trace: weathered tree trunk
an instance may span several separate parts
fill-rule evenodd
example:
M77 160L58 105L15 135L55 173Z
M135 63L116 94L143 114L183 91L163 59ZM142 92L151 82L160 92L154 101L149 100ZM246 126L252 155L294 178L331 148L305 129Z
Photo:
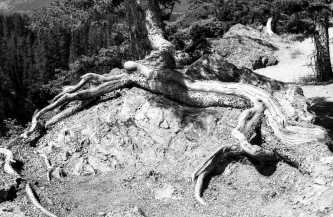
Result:
M316 52L315 62L316 76L317 81L327 81L331 79L333 79L333 77L330 58L329 43L328 26L328 17L326 16L320 16L318 15L314 20L316 28L315 30L314 37Z
M127 0L125 1L126 11L126 15L129 27L130 27L128 31L129 31L131 50L133 53L132 55L138 58L143 58L148 53L151 48L150 47L149 41L147 39L147 30L144 24L144 22L141 22L145 19L145 15L142 12L139 6L132 0Z
M84 75L79 83L66 89L53 99L52 103L33 115L31 126L22 136L27 137L34 132L39 125L41 117L47 112L74 100L90 100L121 88L135 86L156 93L161 94L178 102L197 107L220 106L227 106L238 107L246 109L239 117L239 123L231 134L240 142L236 147L224 146L210 157L198 170L194 172L193 179L195 183L195 195L199 202L205 204L201 197L203 181L206 176L214 170L220 157L231 155L246 155L261 160L278 156L294 161L300 160L296 164L306 167L309 163L297 157L289 156L288 147L277 149L277 153L271 150L266 150L262 147L250 143L260 126L261 122L265 119L278 139L286 146L308 143L326 139L326 131L320 127L311 125L312 116L308 113L305 101L302 101L301 90L279 83L271 79L255 75L247 71L242 71L233 74L237 77L236 82L226 82L215 80L196 80L175 69L174 45L164 38L158 5L156 0L148 0L134 1L127 1L139 13L143 13L144 20L141 20L144 24L152 51L143 59L136 61L127 61L124 65L124 69L118 70L117 74L112 73L105 75L90 73ZM209 67L210 71L219 70L213 62L218 62L218 57L213 61L202 61L204 68ZM87 89L83 89L88 82L92 82L98 85ZM53 118L52 123L58 121ZM285 91L280 93L277 91Z

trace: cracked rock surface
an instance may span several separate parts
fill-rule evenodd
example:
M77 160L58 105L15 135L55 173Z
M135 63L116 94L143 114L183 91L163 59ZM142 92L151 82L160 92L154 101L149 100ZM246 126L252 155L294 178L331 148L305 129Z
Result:
M331 172L333 160L324 144L306 144L288 149L277 141L265 123L262 127L263 145L266 149L280 148L288 153L296 149L300 157L315 159L318 165L312 175L303 174L298 170L284 162L275 162L259 163L249 158L222 160L219 169L209 182L203 196L210 206L202 206L193 198L193 184L190 179L192 173L205 158L222 146L237 143L230 133L237 124L237 119L242 110L218 107L196 108L181 105L163 97L137 88L122 90L117 97L111 100L106 96L98 103L64 119L52 126L40 140L36 147L13 146L13 152L17 159L25 162L22 173L25 178L33 181L35 191L42 205L59 216L81 217L104 216L127 216L131 217L176 216L207 217L211 216L292 217L296 216L313 217L329 216L333 213L332 180ZM19 190L13 201L0 203L0 214L6 216L43 216L27 199L23 191ZM53 178L49 183L46 175L47 169L40 152L47 156L52 166L62 169L67 176L61 179Z
M188 177L204 158L225 144L232 142L236 143L227 132L237 124L236 121L241 110L224 108L209 108L205 109L182 106L164 98L139 89L133 88L119 98L114 100L100 103L90 109L70 117L64 121L55 125L39 144L39 151L46 153L50 156L50 160L58 165L63 166L68 173L76 175L92 174L96 172L108 172L123 168L131 168L139 171L154 168L164 174L176 174L181 177Z

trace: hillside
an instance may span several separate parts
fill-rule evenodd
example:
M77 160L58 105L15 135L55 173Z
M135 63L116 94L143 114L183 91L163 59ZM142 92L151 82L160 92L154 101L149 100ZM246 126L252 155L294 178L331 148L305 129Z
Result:
M112 94L99 103L56 124L37 145L39 153L45 153L53 165L62 168L68 175L60 180L54 179L49 183L46 178L46 167L43 159L29 147L19 150L19 146L14 146L15 154L21 153L19 160L25 161L23 174L38 183L36 189L40 196L41 203L50 210L60 216L137 216L195 216L245 216L266 216L270 217L283 216L289 217L298 216L315 216L319 213L331 214L331 188L321 183L326 182L331 178L319 179L313 183L313 179L284 162L261 164L252 159L245 158L237 159L226 159L221 162L221 170L210 180L204 195L209 205L205 207L198 204L193 198L193 185L190 179L192 171L211 153L223 145L238 143L228 133L235 127L240 109L214 108L201 109L182 106L162 97L135 88L121 92L115 99ZM42 216L39 211L33 208L24 195L19 194L13 203L2 203L2 216L12 216L19 213L23 216ZM324 165L329 166L331 153L318 143L299 147L299 153L306 152L312 157L316 156L327 162L319 167L324 170ZM262 130L265 141L263 145L269 147L280 146L266 125Z
M111 6L100 1L88 4L72 1L39 10L29 15L15 14L0 14L0 80L0 118L15 118L28 125L23 126L13 119L8 119L0 123L0 217L196 217L296 217L333 217L333 98L333 85L329 83L296 85L290 81L309 79L308 66L303 65L306 56L313 51L313 45L309 39L297 42L295 34L269 35L261 23L267 20L267 1L252 1L251 10L246 10L248 2L243 0L241 6L230 1L223 2L231 7L224 10L215 10L222 5L204 1L194 1L197 7L188 8L190 1L181 1L169 18L166 9L161 10L155 1L137 1L127 0ZM162 16L170 19L162 23ZM24 1L28 6L34 3ZM16 5L20 2L7 2Z

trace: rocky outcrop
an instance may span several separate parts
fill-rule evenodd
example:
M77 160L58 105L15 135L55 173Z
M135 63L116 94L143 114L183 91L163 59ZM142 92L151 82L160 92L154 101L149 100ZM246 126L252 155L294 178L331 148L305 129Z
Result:
M238 24L230 28L230 30L220 39L214 39L210 40L211 44L215 51L225 58L228 61L234 64L238 67L244 67L249 68L254 70L277 64L278 60L274 55L274 53L278 48L274 46L262 32L256 29L246 26Z
M40 149L50 156L51 161L65 168L67 173L76 175L93 174L97 172L107 172L125 168L139 170L146 170L153 168L164 174L174 173L187 178L200 163L202 159L230 140L229 132L232 127L236 125L236 120L240 110L231 110L224 108L213 108L205 109L193 108L179 105L169 100L142 90L135 88L123 93L121 97L111 101L103 102L89 109L71 117L55 125L39 144ZM234 121L226 121L227 117Z
M130 188L134 195L149 191L154 195L154 199L149 199L150 203L167 203L169 208L176 209L174 215L179 217L181 210L176 204L181 203L192 204L191 209L197 209L188 193L181 193L193 171L200 165L201 161L220 148L227 145L237 144L236 140L230 135L231 130L237 125L237 119L242 110L218 107L198 108L184 106L158 95L136 88L122 90L116 96L112 94L104 97L102 101L88 109L80 112L61 121L52 126L38 144L38 151L47 155L52 165L63 168L68 176L92 176L96 174L122 174L112 176L119 187L114 188ZM262 131L262 146L267 149L274 150L294 156L295 159L306 158L306 162L311 162L315 157L327 162L327 167L322 167L326 163L313 164L314 175L321 178L315 179L303 175L296 169L297 165L287 165L288 162L258 164L255 160L242 160L243 163L235 163L233 158L221 159L221 166L218 173L222 172L220 178L213 181L213 186L206 190L205 196L212 206L224 213L235 213L236 217L242 215L235 210L240 209L244 212L254 212L253 216L270 213L279 214L290 217L296 215L314 216L318 212L325 212L330 206L329 202L322 203L317 201L322 201L329 196L326 192L330 192L331 188L326 185L332 177L327 176L323 179L326 170L330 168L331 158L328 149L318 143L295 147L282 145L272 133L271 129L263 122ZM103 188L111 189L103 193L106 198L118 191L108 185ZM98 186L107 184L110 178L102 179L100 175L95 178L104 180ZM228 210L225 210L221 204L228 204ZM117 208L114 212L119 213L126 212ZM318 190L314 197L310 196L314 190ZM84 209L85 203L80 202L82 207L76 210ZM185 192L193 191L187 186ZM312 185L313 180L321 184ZM249 164L255 164L255 169ZM208 209L209 213L215 212Z
M199 59L188 67L186 69L184 73L191 78L197 80L217 80L225 82L238 82L251 84L263 88L265 88L270 91L273 90L279 90L283 89L288 86L282 82L260 75L254 72L247 68L238 68L233 64L228 61L218 53L204 55Z

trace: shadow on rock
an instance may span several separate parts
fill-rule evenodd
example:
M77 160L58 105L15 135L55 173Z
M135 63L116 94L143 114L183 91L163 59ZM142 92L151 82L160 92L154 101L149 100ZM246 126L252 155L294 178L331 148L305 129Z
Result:
M252 164L260 174L267 177L273 175L277 168L278 160L268 160L262 161L264 160L259 160L240 154L242 155L234 155L227 157L225 157L218 165L217 164L215 169L211 174L207 175L204 181L203 190L204 191L208 188L209 184L213 177L223 175L223 174L230 163L236 162L236 161L240 162L244 164Z

